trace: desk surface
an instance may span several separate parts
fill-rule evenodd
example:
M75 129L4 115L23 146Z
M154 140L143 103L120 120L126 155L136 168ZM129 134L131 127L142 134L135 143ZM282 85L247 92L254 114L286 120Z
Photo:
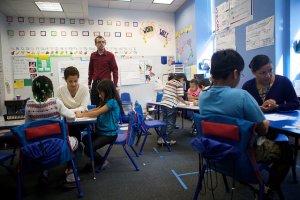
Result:
M189 110L199 111L199 106L190 105L186 105L182 103L179 103L177 106L177 108ZM148 101L148 104L155 105L161 105L161 102L150 101L149 103Z
M298 137L300 137L300 111L296 110L294 111L284 112L269 114L264 115L266 116L266 117L270 122L270 128L271 128L284 132L284 133Z
M13 120L9 121L0 121L0 130L3 129L9 129L14 127L17 126L21 125L25 123L25 120ZM86 118L76 118L75 121L71 122L68 122L68 124L83 124L94 123L96 122L96 118L88 118L84 117Z

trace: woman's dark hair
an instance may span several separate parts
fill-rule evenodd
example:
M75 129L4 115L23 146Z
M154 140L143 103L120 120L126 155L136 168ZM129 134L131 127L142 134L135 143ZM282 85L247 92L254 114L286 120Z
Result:
M48 77L44 76L39 76L33 80L32 86L32 90L34 98L39 102L44 102L49 98L53 96L53 86L52 82Z
M232 71L236 70L240 73L244 68L244 61L240 54L234 50L230 49L225 49L227 50L221 50L214 53L211 58L211 68L210 72L212 76L212 78L217 80L219 79L226 80Z
M116 99L120 108L122 114L124 114L124 112L121 101L119 94L116 89L115 85L114 84L111 80L103 80L99 82L97 86L97 89L99 93L102 92L104 93L104 101L100 100L100 106L103 106L108 100L112 99Z
M77 76L79 79L79 72L77 68L72 66L67 67L64 71L64 77L66 81L68 77L71 76Z
M249 65L249 68L254 72L255 72L261 68L261 67L265 65L270 64L272 63L270 59L267 55L256 55L251 61Z
M185 81L187 81L186 75L183 73L178 73L174 75L174 80L175 78L178 82L182 77L184 80Z
M189 82L191 83L195 83L193 84L199 85L199 83L197 79L193 79Z

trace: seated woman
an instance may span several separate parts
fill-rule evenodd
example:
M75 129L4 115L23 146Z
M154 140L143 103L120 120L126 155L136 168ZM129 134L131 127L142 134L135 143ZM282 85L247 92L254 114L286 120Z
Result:
M82 84L79 84L79 72L77 68L72 66L65 68L64 74L64 78L67 84L63 86L60 87L57 92L57 96L63 103L67 108L74 112L79 111L83 111L87 110L87 105L91 104L90 103L90 96L88 87ZM80 142L81 138L80 132L87 126L83 125L70 125L69 128L69 134L76 137Z
M249 69L250 68L255 77L245 83L242 88L250 93L255 99L263 112L279 111L283 111L292 110L298 109L299 104L296 93L293 86L291 82L288 78L279 75L275 75L272 70L272 65L271 61L269 57L265 55L256 55L252 60L249 65Z
M213 81L212 86L207 88L202 91L199 97L199 110L202 115L215 114L228 116L248 120L257 124L256 132L261 136L266 135L269 122L265 118L263 113L254 98L249 93L244 90L234 88L239 84L241 73L244 67L244 60L236 51L228 49L229 50L224 50L214 53L211 59L211 71L210 71ZM279 153L275 156L269 156L266 158L260 158L257 156L262 154L258 150L262 148L256 148L256 159L259 161L273 163L272 168L275 173L270 175L267 185L271 189L269 194L272 194L271 190L276 190L284 179L289 169L291 163L287 160L288 156L283 153L279 150ZM275 143L269 140L264 138L265 142L271 143L279 149L280 147ZM267 155L271 155L271 153L266 151L271 149L265 149L264 153Z
M78 111L85 111L87 107L90 103L89 91L88 87L82 84L79 84L79 72L77 68L72 66L65 68L64 74L64 78L67 84L63 86L60 87L57 92L57 97L63 102L66 107L75 112Z

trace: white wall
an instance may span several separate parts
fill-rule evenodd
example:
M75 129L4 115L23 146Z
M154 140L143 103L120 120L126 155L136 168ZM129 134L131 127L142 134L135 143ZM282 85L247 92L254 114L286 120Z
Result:
M6 113L6 109L4 105L4 100L7 99L12 99L13 97L13 84L12 75L11 60L10 53L9 48L10 50L7 34L6 21L6 17L4 16L0 13L0 56L1 60L0 67L0 115L2 115ZM8 87L5 83L9 83Z
M33 23L29 23L27 17L24 18L24 22L18 22L18 18L14 17L13 22L9 23L6 22L6 17L2 17L4 22L1 23L2 29L1 33L5 35L6 44L2 44L2 48L6 50L6 55L12 51L19 52L23 56L28 52L41 53L64 50L69 52L82 51L83 53L77 56L89 56L91 52L96 50L94 43L94 32L99 31L102 36L106 32L110 32L110 37L106 37L107 43L107 49L111 51L117 56L122 56L126 54L128 56L146 56L150 57L169 56L175 56L176 49L175 44L175 23L174 14L170 13L139 11L130 10L110 9L89 7L89 18L95 22L91 26L86 19L84 24L79 24L79 19L75 19L75 24L70 24L70 19L65 19L65 24L60 24L60 19L55 19L55 23L50 23L50 19L45 19L45 23L39 23L39 19L35 18ZM155 97L154 84L143 84L128 86L120 86L121 92L130 92L133 101L138 100L144 105L147 100L151 100ZM10 77L12 86L12 70L11 58L7 59L5 67ZM152 34L143 34L143 27L151 25L156 29ZM160 29L165 29L168 33L168 37L167 44L165 38L160 35ZM156 66L160 75L164 73L164 66ZM13 31L15 36L7 36L7 30ZM78 36L71 36L71 31L78 31ZM89 36L83 36L81 31L89 31ZM16 94L10 94L4 98L9 99L13 98ZM19 36L19 31L24 31L26 36ZM121 37L115 37L115 32L121 32ZM104 25L98 25L98 20L103 20ZM30 31L35 31L36 36L30 36ZM46 31L46 36L41 36L40 31ZM28 86L23 92L27 94L30 89ZM68 34L65 36L61 36L61 31L64 31ZM56 36L51 36L51 31L56 31ZM132 33L132 37L126 37L127 32ZM121 26L116 26L117 21L121 21ZM133 22L137 22L138 27L133 27ZM129 22L129 27L124 26L125 22ZM113 25L106 24L109 19Z

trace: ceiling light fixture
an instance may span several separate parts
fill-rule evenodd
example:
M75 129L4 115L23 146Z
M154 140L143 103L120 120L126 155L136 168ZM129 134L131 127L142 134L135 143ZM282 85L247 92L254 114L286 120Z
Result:
M40 10L41 11L46 11L59 12L63 12L63 10L61 4L56 2L35 2L35 3Z
M169 4L169 5L175 0L153 0L153 2L151 3L156 4Z

